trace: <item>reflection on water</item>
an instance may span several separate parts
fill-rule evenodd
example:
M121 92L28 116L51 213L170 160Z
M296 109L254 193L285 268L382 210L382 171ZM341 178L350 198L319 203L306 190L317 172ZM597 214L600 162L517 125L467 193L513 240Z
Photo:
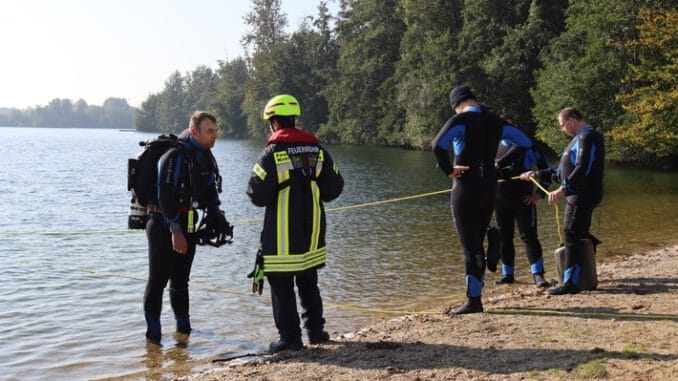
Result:
M189 340L189 336L184 334L175 333L173 338L177 343L173 346L167 348L151 343L146 343L146 355L143 362L146 369L146 377L151 378L164 374L168 374L174 377L180 377L185 376L191 373L192 365L188 367L190 358L187 351Z
M252 269L261 222L236 222L263 216L263 209L255 208L244 193L250 171L263 145L257 141L218 141L214 151L224 178L223 208L235 226L234 244L221 248L199 247L191 275L191 317L194 330L190 338L172 334L174 322L166 296L162 319L164 335L161 347L146 344L142 300L147 272L146 240L143 233L80 235L0 235L0 246L3 251L3 282L0 287L0 373L10 379L72 379L116 377L127 379L151 379L179 377L207 366L212 358L260 352L276 337L269 297L250 295L250 280L245 277ZM352 307L407 311L437 306L464 298L463 259L452 225L448 193L412 200L328 213L328 265L320 272L320 288L326 307L327 329L334 334L349 331L375 316ZM0 206L4 218L0 220L0 231L73 231L118 229L126 227L128 200L126 192L126 160L138 150L137 142L154 135L95 130L0 128L0 145L12 160L0 160ZM605 242L599 249L599 260L640 251L678 239L677 174L608 169L605 178L606 195L594 214L592 232ZM451 184L436 167L431 153L372 147L338 146L329 148L346 180L345 193L327 209L443 190ZM558 241L552 207L539 204L539 234L544 247L546 275L553 279L553 253ZM516 269L518 282L531 282L525 251L517 241ZM493 287L497 274L487 274L486 286Z

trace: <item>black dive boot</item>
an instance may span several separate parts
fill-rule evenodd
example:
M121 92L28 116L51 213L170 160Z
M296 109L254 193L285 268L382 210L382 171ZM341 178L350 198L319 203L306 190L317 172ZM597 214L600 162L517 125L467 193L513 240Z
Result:
M577 294L581 291L578 285L570 283L571 282L567 282L560 287L551 289L548 291L550 295L558 295L573 294Z
M269 344L269 352L271 354L285 350L300 350L304 347L301 339L293 340L284 340L281 338Z
M190 322L190 319L187 317L175 317L176 321L176 331L180 333L186 334L190 334L192 330Z
M498 285L505 284L511 284L515 283L515 280L514 275L505 275L500 279L494 282Z
M483 312L483 306L481 301L481 297L469 297L466 303L460 307L451 311L456 315L464 314L477 313Z
M161 339L161 324L159 319L154 317L149 313L145 311L145 317L147 328L145 335L148 342L155 344L160 345Z
M533 274L533 277L536 287L541 288L546 288L550 286L550 283L544 278L543 274Z
M325 343L330 341L330 336L328 332L322 330L318 332L308 332L309 343L312 344L320 344Z

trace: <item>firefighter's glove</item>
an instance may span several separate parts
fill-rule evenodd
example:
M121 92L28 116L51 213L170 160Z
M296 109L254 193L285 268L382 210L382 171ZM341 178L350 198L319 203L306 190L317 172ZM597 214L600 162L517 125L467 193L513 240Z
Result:
M252 292L257 294L262 295L263 291L264 277L264 265L263 254L261 248L257 253L254 269L247 276L248 278L252 278Z

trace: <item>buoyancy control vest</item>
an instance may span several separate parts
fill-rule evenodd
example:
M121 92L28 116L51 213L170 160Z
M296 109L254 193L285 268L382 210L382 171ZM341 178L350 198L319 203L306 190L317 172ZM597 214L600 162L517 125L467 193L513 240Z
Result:
M186 206L196 208L206 208L208 203L205 195L210 193L205 186L206 181L205 176L213 176L217 194L221 191L221 179L219 175L217 163L210 150L204 150L205 156L201 158L196 158L195 150L187 140L189 135L186 130L178 137L172 134L159 136L155 139L139 142L140 146L145 148L137 157L128 159L128 190L131 194L131 200L128 218L128 228L133 229L144 229L146 224L148 212L151 205L158 205L158 164L163 156L169 154L171 150L177 150L184 160L182 165L186 175L179 178L180 184L183 194L181 198L187 200Z

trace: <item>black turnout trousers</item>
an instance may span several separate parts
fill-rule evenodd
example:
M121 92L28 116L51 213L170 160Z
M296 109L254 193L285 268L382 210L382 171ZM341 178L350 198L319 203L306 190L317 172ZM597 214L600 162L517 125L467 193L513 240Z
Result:
M295 275L285 274L268 274L267 278L271 288L272 305L274 320L281 339L285 341L296 341L301 339L300 319L298 314L294 286L296 282L303 312L304 327L308 332L317 333L323 330L325 322L323 315L323 307L319 289L317 269L311 269Z

